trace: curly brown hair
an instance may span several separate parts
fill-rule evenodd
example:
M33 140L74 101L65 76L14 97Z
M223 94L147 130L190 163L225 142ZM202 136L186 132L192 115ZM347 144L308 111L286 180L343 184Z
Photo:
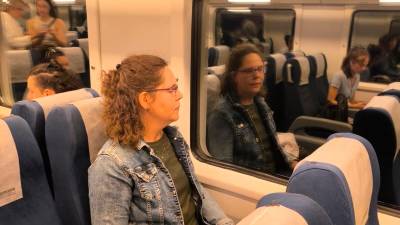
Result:
M102 86L101 90L104 100L104 107L103 118L105 123L107 135L114 141L117 141L121 144L130 146L136 148L140 138L142 138L142 133L144 128L140 118L141 107L138 100L139 94L144 91L156 88L162 81L160 71L167 66L167 62L163 59L159 57L150 55L134 55L124 59L121 63L117 65L116 69L112 70L107 73L103 71L102 76Z

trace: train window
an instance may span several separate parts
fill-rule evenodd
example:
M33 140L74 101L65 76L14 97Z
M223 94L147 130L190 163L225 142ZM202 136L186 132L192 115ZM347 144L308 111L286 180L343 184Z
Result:
M350 38L350 47L357 46L362 46L368 49L370 56L370 61L368 66L368 70L361 74L361 80L365 82L369 82L388 83L400 80L400 35L399 31L400 21L400 11L372 11L360 10L353 13L352 30Z
M84 86L90 87L90 83L88 53L88 37L86 19L86 12L85 1L77 0L68 1L62 0L0 0L1 4L1 19L0 27L3 32L0 32L2 42L0 54L1 58L0 85L1 94L0 99L0 106L11 107L13 103L23 99L27 88L27 79L29 71L37 64L48 62L55 62L59 64L60 68L67 68L79 75Z
M253 74L258 74L262 77L249 86L243 85L243 90L254 89L252 93L255 96L260 93L263 83L265 65L262 58L274 52L286 52L290 50L294 30L295 12L290 9L272 9L266 8L261 5L235 7L231 4L204 0L206 1L194 1L192 40L192 104L192 118L196 118L196 123L191 125L192 129L191 134L191 145L200 160L205 160L209 163L241 171L253 175L257 175L284 182L280 177L287 177L290 173L290 166L277 144L275 137L274 125L270 123L273 115L263 106L263 102L251 99L250 104L244 103L245 95L239 95L240 91L229 94L220 89L227 78L225 71L227 62L231 56L231 49L238 49L238 45L250 47L254 54L247 54L239 60L240 68L234 71L237 75L235 79L241 77L241 81L235 81L230 90L238 90L238 84L249 82L245 80Z

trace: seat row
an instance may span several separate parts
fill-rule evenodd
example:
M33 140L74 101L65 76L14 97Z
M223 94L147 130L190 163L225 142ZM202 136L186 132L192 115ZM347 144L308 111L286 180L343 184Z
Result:
M20 174L19 178L12 182L9 175L0 177L0 184L8 184L1 187L0 192L11 193L3 198L0 194L0 220L6 224L16 225L33 224L67 224L90 225L90 214L88 194L88 179L87 170L99 150L106 140L105 130L101 122L101 99L93 89L82 89L41 98L34 101L25 101L19 102L13 107L11 116L0 121L0 133L2 137L0 152L15 157L3 160L0 166L3 171L10 171L14 174ZM2 142L5 136L6 144ZM7 186L11 181L12 186Z
M257 209L241 221L239 225L251 224L256 225L267 224L272 221L276 224L290 224L329 225L333 224L350 225L375 225L379 224L377 213L377 205L380 180L378 160L372 145L365 139L357 135L346 133L338 133L329 137L329 141L319 148L311 155L299 162L290 178L287 186L286 193L273 193L262 198L257 205Z

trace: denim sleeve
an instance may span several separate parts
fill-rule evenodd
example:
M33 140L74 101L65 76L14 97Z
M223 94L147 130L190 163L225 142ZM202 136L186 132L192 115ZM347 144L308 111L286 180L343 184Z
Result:
M203 215L207 222L208 222L213 225L232 225L235 223L229 218L228 218L218 204L208 192L201 186L203 194L204 194L203 202L203 206L202 211L203 209Z
M132 189L133 183L131 179L126 175L123 172L109 156L105 155L99 155L95 161L90 167L88 172L89 180L89 194L90 206L92 225L129 225L130 206L132 195Z
M217 159L229 162L233 162L234 137L234 132L232 128L229 123L221 112L215 111L208 117L207 122L207 144L208 150L211 155Z

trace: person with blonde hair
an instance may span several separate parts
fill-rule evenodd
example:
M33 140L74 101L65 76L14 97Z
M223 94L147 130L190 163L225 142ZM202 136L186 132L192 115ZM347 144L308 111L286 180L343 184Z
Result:
M8 0L5 4L5 11L1 12L2 30L3 36L7 44L7 47L11 49L24 49L31 45L31 36L25 35L23 29L18 21L23 15L24 11L29 7L23 0Z
M218 205L202 186L196 177L189 153L189 148L179 131L168 124L178 120L179 116L180 101L183 97L178 88L177 79L168 66L166 61L156 56L148 55L135 55L124 59L115 69L102 74L102 92L104 104L103 118L109 140L104 144L97 157L89 169L89 195L92 221L92 225L165 224L185 224L189 225L204 224L229 225L233 224L232 220L226 217Z

